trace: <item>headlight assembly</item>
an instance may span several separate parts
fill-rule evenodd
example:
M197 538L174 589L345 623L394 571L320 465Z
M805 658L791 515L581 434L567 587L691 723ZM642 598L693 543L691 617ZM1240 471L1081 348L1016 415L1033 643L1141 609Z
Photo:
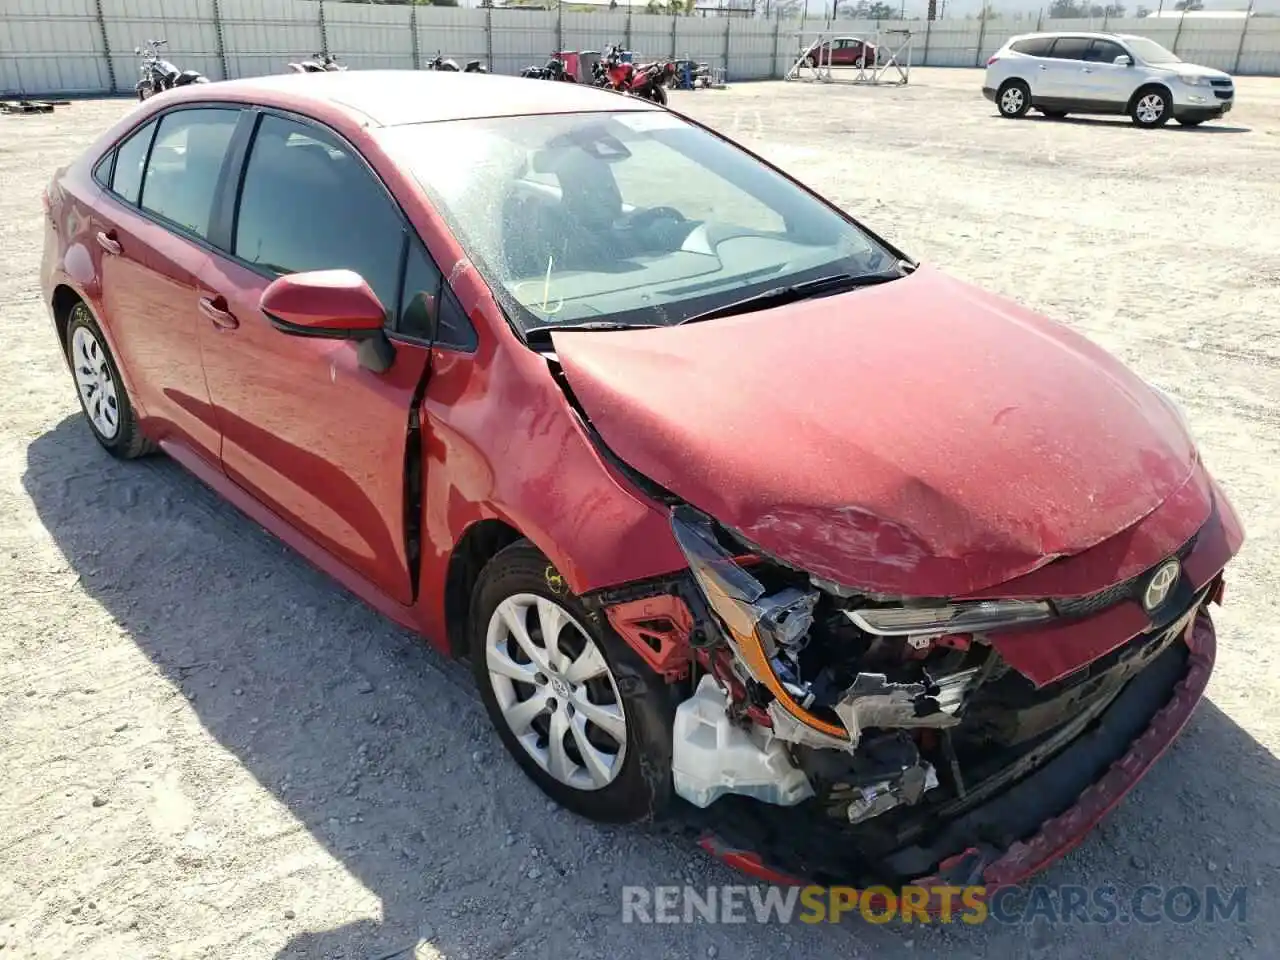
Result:
M855 625L866 632L884 636L983 632L1039 623L1053 619L1053 610L1047 602L1008 600L1004 601L981 601L929 607L901 607L867 608L845 612Z

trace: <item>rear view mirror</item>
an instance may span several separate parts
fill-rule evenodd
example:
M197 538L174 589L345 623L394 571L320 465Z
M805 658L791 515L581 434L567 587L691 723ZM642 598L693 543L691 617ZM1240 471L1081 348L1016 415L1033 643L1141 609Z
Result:
M142 52L141 47L135 47L135 54L140 56Z
M329 270L291 274L277 278L264 290L259 303L260 308L278 330L289 335L331 339L360 340L360 363L375 372L385 372L394 358L394 349L383 331L387 313L376 295L360 275L350 270Z
M1128 55L1119 55L1114 58L1113 63L1120 66L1131 66L1133 61Z

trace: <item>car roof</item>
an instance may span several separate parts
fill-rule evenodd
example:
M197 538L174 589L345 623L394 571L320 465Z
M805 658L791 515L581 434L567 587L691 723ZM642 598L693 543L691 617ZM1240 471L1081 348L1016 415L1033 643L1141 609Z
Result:
M1010 42L1029 39L1068 37L1092 39L1135 39L1130 35L1126 35L1109 32L1081 30L1059 30L1057 31L1045 31L1022 34L1010 38Z
M220 98L297 109L305 105L318 114L337 109L353 115L361 123L388 126L477 118L585 112L661 110L650 102L583 84L460 72L398 70L349 70L323 73L285 74L225 81L178 88L185 96L167 95L170 100Z

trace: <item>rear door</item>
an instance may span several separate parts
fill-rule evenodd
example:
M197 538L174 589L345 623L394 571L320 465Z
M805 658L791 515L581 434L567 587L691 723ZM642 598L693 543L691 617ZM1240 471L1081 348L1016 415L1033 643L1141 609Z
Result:
M198 332L204 322L198 309L198 278L208 259L211 212L231 137L241 113L240 108L204 106L167 111L118 145L111 170L98 169L94 174L107 186L105 200L93 211L94 231L101 249L100 272L106 318L154 439L182 444L212 464L218 463L219 435L203 373Z
M1089 38L1068 36L1055 37L1047 57L1040 61L1038 72L1040 79L1039 84L1033 84L1033 95L1038 102L1042 99L1050 102L1045 105L1065 107L1079 104L1088 98L1083 76L1084 59L1091 42Z
M399 339L391 368L379 374L362 367L353 342L289 336L277 331L258 307L263 290L280 274L345 267L361 274L387 309L389 329L397 324L402 296L401 276L413 233L388 191L352 146L324 127L292 117L262 111L250 136L238 198L222 253L212 255L201 277L202 295L225 319L200 328L206 375L222 433L221 461L229 477L312 541L393 598L407 605L413 597L406 531L413 519L407 516L405 482L411 410L426 373L430 347L419 339Z

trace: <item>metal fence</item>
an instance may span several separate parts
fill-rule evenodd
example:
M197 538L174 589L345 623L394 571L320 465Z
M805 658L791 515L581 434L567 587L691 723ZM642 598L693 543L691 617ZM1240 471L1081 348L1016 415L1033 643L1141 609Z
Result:
M283 72L287 61L321 50L334 53L355 68L419 68L439 51L459 59L480 58L496 72L512 73L559 50L596 49L617 42L645 57L693 58L723 68L730 82L782 77L796 57L801 37L819 33L869 38L895 30L912 30L914 65L979 67L1009 36L1038 29L1106 30L1147 35L1188 60L1240 74L1280 75L1280 18L1204 19L1098 19L1090 20L1008 19L920 21L790 20L656 16L617 10L586 13L497 8L477 9L349 3L320 0L4 0L0 10L0 93L26 95L131 92L136 75L134 47L147 38L167 38L170 57L181 66L221 79Z

